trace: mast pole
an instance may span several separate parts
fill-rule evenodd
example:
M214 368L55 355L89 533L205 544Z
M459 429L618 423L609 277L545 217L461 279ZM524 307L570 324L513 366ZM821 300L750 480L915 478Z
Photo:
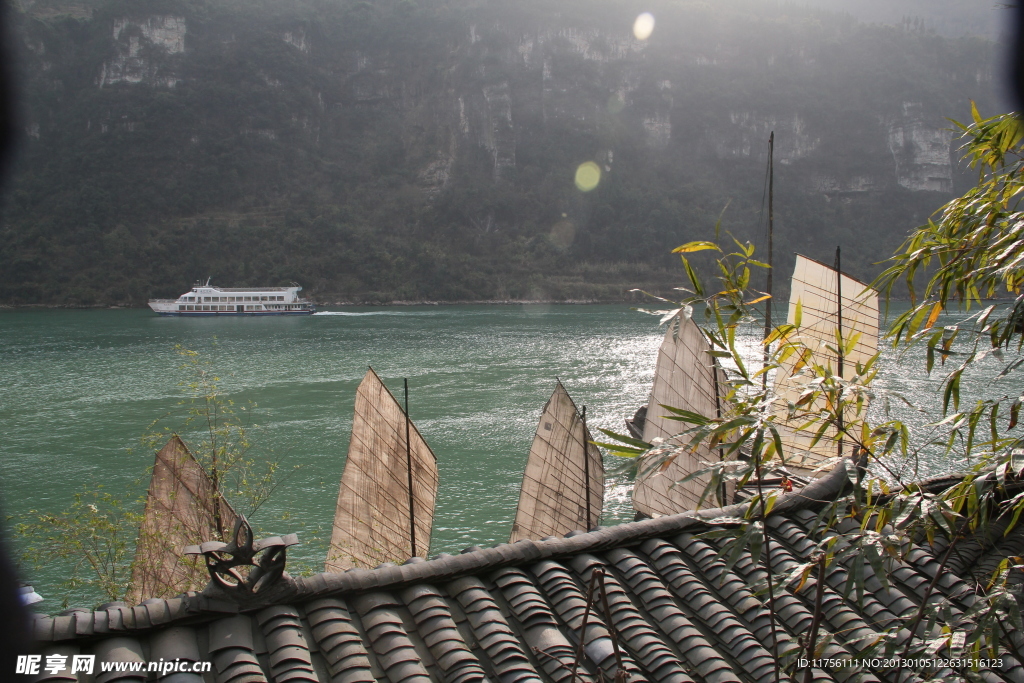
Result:
M844 378L844 361L843 322L842 313L841 256L840 247L837 245L835 257L835 267L837 282L837 367L840 380ZM838 436L838 457L842 458L843 454L843 440L844 418L841 404L839 405L838 424L839 433Z
M404 409L405 417L405 436L407 463L407 475L409 499L410 535L412 552L411 557L416 557L415 510L414 511L415 499L413 485L413 480L410 435L409 401L408 382L407 377L404 380L404 393L405 405Z
M773 301L771 297L773 293L773 165L774 131L771 131L769 139L769 152L768 215L767 264L768 264L766 286L767 293L769 297L766 301L766 306L764 332L765 340L771 334L772 326L772 307ZM763 357L763 365L767 366L770 356L770 346L765 345ZM767 373L763 373L762 378L762 389L767 390Z
M767 295L765 318L764 337L767 341L772 329L773 259L773 166L774 130L769 136L768 180L768 244L767 262L768 266L766 282ZM763 538L767 579L771 639L773 656L778 652L778 638L776 628L776 609L772 575L772 557L770 541L765 524ZM763 522L766 518L763 485L763 473L760 453L753 453L760 513ZM764 344L763 367L768 365L770 358L770 345ZM774 670L775 683L780 682L780 670L778 658L776 656ZM762 391L767 393L767 374L765 371L762 375ZM780 453L780 459L784 455Z
M719 365L716 357L712 357L712 362L713 388L715 396L715 402L716 418L720 420L722 416L719 380ZM718 494L721 506L725 506L727 503L726 499L727 493L726 481L723 481L719 487ZM719 451L720 461L725 461L725 456L724 447L719 447Z
M587 433L586 418L586 406L582 406L581 421L582 430L581 437L581 441L583 445L584 465L585 495L586 507L586 526L585 531L590 531L592 524L591 483L589 449L589 445L586 437Z

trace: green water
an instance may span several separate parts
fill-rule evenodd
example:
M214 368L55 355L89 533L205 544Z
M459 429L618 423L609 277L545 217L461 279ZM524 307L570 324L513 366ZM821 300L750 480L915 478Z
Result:
M140 449L127 453L152 421L168 413L180 414L178 381L185 380L175 343L197 350L216 368L228 396L239 405L258 403L259 448L275 454L284 468L300 464L253 521L269 533L298 533L301 538L328 537L351 424L355 388L371 364L397 395L405 377L410 381L410 414L438 457L440 481L431 552L457 552L468 545L506 542L518 496L518 487L540 411L559 377L579 405L587 404L590 425L622 429L622 419L647 399L659 337L657 319L621 306L424 306L349 310L296 318L163 318L141 310L77 311L0 311L0 364L4 388L0 400L0 471L5 511L16 515L32 508L59 512L84 482L101 481L114 491L137 490L153 455ZM631 518L626 478L611 474L603 523L617 523ZM60 578L59 568L29 577L45 597ZM322 567L323 547L296 547L295 556ZM172 428L182 420L172 417L165 422Z
M321 567L325 549L310 539L328 537L351 424L354 390L370 364L397 395L408 377L412 417L437 455L441 477L430 553L506 541L518 496L519 483L538 416L559 377L579 405L587 405L590 426L622 430L623 418L647 400L660 333L657 319L622 306L522 305L362 308L294 318L163 318L142 310L21 310L0 312L0 469L4 511L15 516L32 508L60 512L82 485L101 481L113 492L140 493L153 454L134 447L153 420L181 410L179 382L189 378L180 371L176 343L197 350L215 368L229 397L239 405L256 402L255 420L261 427L258 448L274 454L284 466L303 465L285 481L253 521L266 533L296 533L307 542L289 553L310 567ZM930 416L890 400L897 416L919 425L935 418L937 377L925 377L919 356L901 359L885 350L878 388L899 392L933 411ZM609 476L602 524L631 520L629 484L618 461L606 457ZM26 576L44 596L54 594L65 569L57 566ZM998 384L979 382L964 386L968 393L1005 391ZM947 468L951 464L926 453L923 473ZM82 594L80 604L92 604L99 598ZM753 334L743 341L756 355ZM172 428L181 423L179 416L164 420ZM872 407L880 417L883 400Z

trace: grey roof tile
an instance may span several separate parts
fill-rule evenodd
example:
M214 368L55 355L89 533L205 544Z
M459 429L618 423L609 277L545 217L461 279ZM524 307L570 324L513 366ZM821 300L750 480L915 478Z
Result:
M142 663L146 662L141 644L135 638L121 637L114 637L98 642L93 649L97 662L135 662ZM143 681L147 678L145 672L113 671L107 672L97 672L95 679L96 683L109 683L113 681Z
M529 567L530 572L536 577L541 588L561 621L568 625L572 639L578 641L582 637L585 652L590 661L608 675L613 676L618 669L612 640L605 624L595 611L588 608L585 596L569 571L561 565L553 561L546 560ZM639 668L627 652L621 652L623 667L628 671L634 671ZM586 614L586 629L582 629Z
M462 638L449 609L439 590L428 584L419 584L403 591L399 597L404 601L416 624L419 632L448 683L461 683L486 677L486 672L467 644Z
M878 630L888 629L898 621L897 617L912 614L918 606L897 589L884 587L868 561L862 556L848 557L843 565L832 567L827 580L830 586L844 594L854 589L852 570L856 570L864 579L865 588L870 592L870 600L866 601L860 611L871 620ZM806 560L814 550L814 543L808 538L799 549L801 557ZM889 556L883 560L889 573L902 565ZM777 524L797 526L795 522L787 520L771 520ZM800 531L806 535L807 526L799 526ZM852 520L846 520L852 525Z
M109 618L108 626L111 631L123 631L135 629L135 621L134 614L131 608L123 605L109 608L107 611Z
M696 537L709 528L704 519L741 514L738 507L661 518L543 541L528 541L381 567L288 580L257 596L235 599L214 588L135 606L108 604L93 612L71 612L35 621L38 637L91 651L120 647L120 657L211 660L215 667L204 683L371 683L404 683L494 681L501 683L568 682L580 639L586 647L578 680L595 683L615 670L612 634L619 640L625 665L638 678L676 683L764 683L775 680L771 641L772 619L751 587L766 578L764 552L757 564L743 548L729 569L720 557L723 541ZM948 598L952 611L969 609L976 601L968 582L951 571L938 572L944 539L933 547L913 546L903 562L889 562L883 578L856 557L833 569L825 579L822 632L833 636L821 654L827 658L850 658L857 637L917 609L935 576L939 577L930 604ZM807 533L815 514L800 506L836 495L847 478L841 468L799 493L782 495L768 524L774 572L788 572L806 562L820 539ZM780 650L793 649L810 628L816 584L813 575L796 595L793 584L777 592L775 631ZM1001 538L978 539L967 548L975 559L961 563L969 571L983 572L997 565L1000 558L1024 551L1024 531ZM873 672L841 667L811 672L814 682L872 683L882 674L895 683L912 682L912 672ZM588 581L599 566L606 571L607 607L585 605ZM982 679L1024 682L1024 666L1008 655L1002 670L979 672ZM861 605L848 591L854 576L862 574L868 594ZM199 675L174 673L158 683L199 683ZM1009 636L1017 649L1024 651L1024 635L1013 631Z
M394 683L425 681L429 680L429 674L422 662L422 658L405 629L403 619L396 608L402 605L397 598L388 593L375 592L351 598L351 604L361 618L370 645L380 665Z
M254 650L254 642L252 633L253 625L251 617L244 614L220 619L209 623L209 652L215 652L227 648L237 648L250 651Z
M179 626L165 629L154 634L148 639L152 659L200 661L201 657L195 629Z
M267 679L265 674L255 654L250 650L245 650L241 648L228 648L219 651L212 656L214 674L216 683L264 683Z
M589 585L597 571L604 571L603 579L598 585L597 592L603 593L601 602L597 602L597 608L605 619L610 621L609 626L617 632L619 641L645 670L649 672L655 680L679 683L692 683L693 679L684 673L685 665L662 639L660 633L650 625L633 604L625 590L603 561L590 554L579 554L573 558L571 566L580 578ZM604 615L603 608L607 602L608 615Z
M147 607L144 605L137 605L131 608L131 614L132 616L130 625L126 627L130 629L141 629L148 628L151 624Z
M716 599L707 586L703 585L686 563L683 553L675 546L686 546L691 540L685 534L676 539L676 545L654 540L647 542L640 547L651 559L653 567L677 597L684 598L688 607L692 609L692 617L703 625L706 633L713 633L717 637L719 646L724 647L755 680L764 680L775 675L774 659L747 627Z
M110 616L108 612L104 610L98 609L93 614L91 627L94 634L110 633L109 624Z
M340 600L327 598L313 601L304 605L308 621L312 627L312 633L327 664L333 683L368 683L374 680L368 655L360 633L346 604Z
M783 593L776 598L776 612L791 636L809 632L813 618L811 610L799 599L791 593ZM766 575L762 566L754 564L748 552L742 552L733 568L749 583L753 584L764 580ZM877 677L868 672L861 673L851 667L842 666L828 670L828 678L843 681L878 681ZM826 645L821 655L824 659L848 660L853 658L853 653L834 639ZM776 543L772 538L766 545L771 546L774 558ZM826 672L816 671L815 676L826 676ZM770 646L770 640L763 641Z
M491 662L501 683L533 683L541 680L514 632L483 583L477 577L467 577L448 583L445 587L446 592L456 600L467 617L475 637Z
M518 621L526 628L541 626L558 627L558 621L544 597L531 578L523 571L513 568L507 568L496 572L491 575L491 579L501 591Z
M559 628L559 622L545 598L529 575L519 569L507 568L494 573L491 578L498 587L514 618L522 630L526 641L536 658L536 663L552 680L561 681L570 678L572 663L576 658L576 650ZM587 680L593 678L584 665L578 668L577 675Z
M77 615L59 615L53 618L52 625L52 639L56 642L73 639L76 635L75 620Z
M726 569L726 564L718 555L713 546L699 539L684 534L689 540L681 547L685 554L693 560L708 582L731 607L735 614L746 624L757 639L763 643L771 643L773 630L770 612L766 605L756 598L745 580L734 572ZM780 651L784 652L791 649L796 643L777 622L774 636Z
M304 635L298 611L294 607L287 605L276 605L258 612L255 616L261 628L273 680L277 683L288 681L307 681L318 683L318 678L314 669L308 644Z
M165 623L170 619L170 611L167 600L161 599L149 599L142 603L146 608L150 624L157 625Z
M40 683L47 681L55 682L66 681L78 681L77 675L71 673L71 656L82 653L79 646L71 642L58 645L53 645L44 649L41 653L42 657L40 675L34 680ZM53 665L47 670L47 665Z

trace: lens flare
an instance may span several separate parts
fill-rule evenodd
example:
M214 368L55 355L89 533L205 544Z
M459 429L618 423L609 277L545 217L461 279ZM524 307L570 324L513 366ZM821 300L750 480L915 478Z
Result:
M588 192L596 188L600 181L601 171L599 166L594 161L588 161L581 164L578 168L575 175L575 183L578 189L584 192Z
M645 40L649 38L653 31L655 23L655 20L652 14L646 12L639 15L635 21L633 31L636 38L640 40Z

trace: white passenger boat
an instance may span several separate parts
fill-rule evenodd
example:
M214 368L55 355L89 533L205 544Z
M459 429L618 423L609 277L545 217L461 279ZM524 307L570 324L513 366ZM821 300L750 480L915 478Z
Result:
M205 284L198 284L176 299L152 299L147 303L153 311L161 315L170 316L188 316L249 315L254 316L277 315L309 315L315 312L315 303L298 297L301 286L283 287L223 288L210 285L208 280Z

